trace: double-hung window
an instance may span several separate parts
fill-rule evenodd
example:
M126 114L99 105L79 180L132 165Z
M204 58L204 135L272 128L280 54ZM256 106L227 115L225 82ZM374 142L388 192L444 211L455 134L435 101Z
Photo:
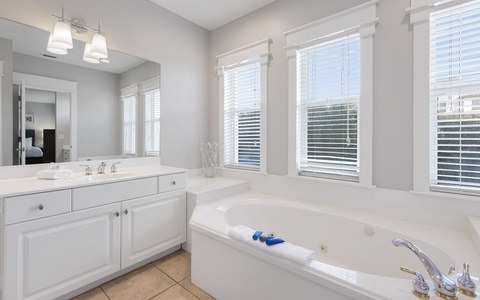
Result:
M137 149L136 145L137 141L136 137L137 123L137 111L138 87L131 87L121 91L122 106L123 126L122 152L124 156L137 156Z
M145 156L160 156L160 97L159 80L155 79L142 84L142 90L144 101L144 138Z
M264 40L237 50L221 55L217 57L218 63L217 73L220 79L221 119L221 146L220 161L222 167L252 170L266 172L266 160L265 156L266 150L266 85L267 67L269 59L269 40Z
M360 40L358 32L306 47L298 50L297 117L297 137L298 167L300 175L320 176L357 181L359 172L358 145L358 107L360 103Z
M419 164L415 166L421 176L415 179L415 189L425 191L429 190L465 194L480 195L480 1L476 0L458 3L450 1L439 1L427 5L420 1L412 0L411 21L418 36L429 42L414 40L414 59L427 62L414 67L414 71L420 79L414 81L414 99L416 114L415 139L420 145L414 154ZM429 122L421 122L422 117Z
M373 37L378 20L376 16L376 5L379 1L372 1L295 29L285 33L287 40L286 50L289 61L289 176L307 176L358 182L370 185L372 181L372 86Z

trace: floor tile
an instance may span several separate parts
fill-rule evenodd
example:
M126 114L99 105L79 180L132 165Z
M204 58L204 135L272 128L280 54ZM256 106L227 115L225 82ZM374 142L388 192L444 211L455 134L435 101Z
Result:
M151 300L173 300L171 299L180 300L198 300L198 298L191 293L180 285L178 284L175 285L164 292L163 292Z
M215 300L215 298L214 298L207 293L201 289L199 288L191 282L191 277L187 277L187 278L181 281L180 284L181 285L201 300Z
M101 287L104 291L110 300L143 300L150 299L165 290L174 285L174 281L154 266L152 264L148 264L125 275L104 284Z
M153 262L154 265L176 281L179 282L191 275L191 254L181 249L177 251L158 260Z
M102 288L97 287L82 294L76 297L71 299L72 300L109 300L109 299L101 289Z

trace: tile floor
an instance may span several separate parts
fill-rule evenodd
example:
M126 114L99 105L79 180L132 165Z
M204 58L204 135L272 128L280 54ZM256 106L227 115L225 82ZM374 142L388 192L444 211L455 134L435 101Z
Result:
M103 284L72 299L73 300L178 300L216 300L202 290L191 283L190 271L191 265L191 254L181 249L173 253L133 271Z

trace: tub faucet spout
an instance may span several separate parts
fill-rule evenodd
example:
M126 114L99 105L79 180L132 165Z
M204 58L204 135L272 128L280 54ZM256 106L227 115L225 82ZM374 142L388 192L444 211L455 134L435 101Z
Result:
M406 240L402 239L395 239L391 242L396 246L403 246L411 250L421 261L425 267L431 278L433 282L435 289L435 293L439 296L445 299L449 299L449 297L455 297L457 291L457 287L456 283L441 272L430 259L419 247L412 243Z

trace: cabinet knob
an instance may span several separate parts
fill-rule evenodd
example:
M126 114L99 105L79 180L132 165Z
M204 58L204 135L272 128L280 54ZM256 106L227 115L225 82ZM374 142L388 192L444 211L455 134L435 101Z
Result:
M125 209L124 213L127 214L128 214L128 209Z
M172 180L171 183L171 185L175 186L176 185L176 181L174 180Z
M115 214L116 217L119 217L120 215L119 211L118 213L117 211Z
M39 210L43 210L44 209L44 205L41 203L38 207Z

